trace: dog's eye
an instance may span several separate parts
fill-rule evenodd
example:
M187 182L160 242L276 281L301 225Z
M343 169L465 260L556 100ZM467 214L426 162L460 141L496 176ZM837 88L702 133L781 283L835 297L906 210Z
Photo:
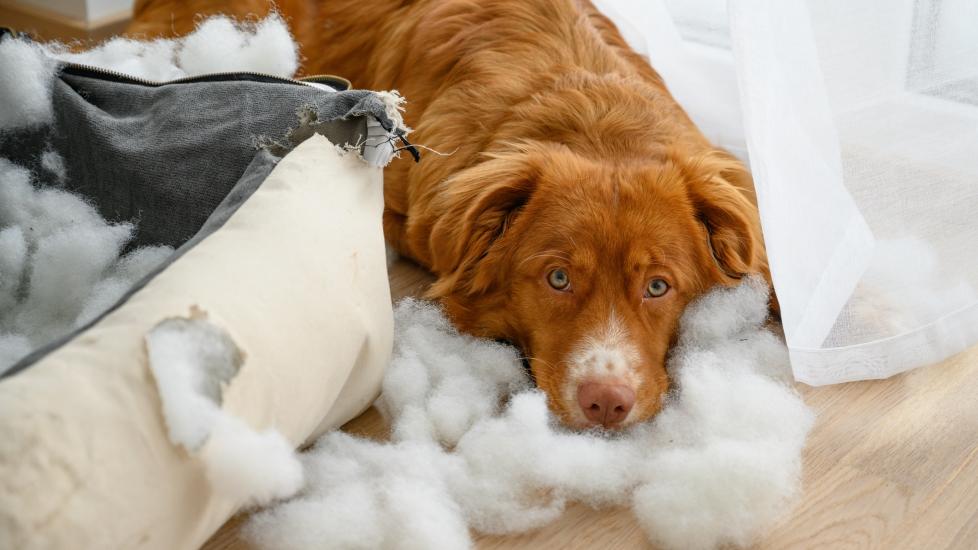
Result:
M564 290L570 285L569 276L565 270L559 268L551 271L548 276L548 283L555 289L560 290Z
M660 297L666 294L670 288L668 284L665 280L656 278L650 281L646 289L645 294L645 298L655 298Z

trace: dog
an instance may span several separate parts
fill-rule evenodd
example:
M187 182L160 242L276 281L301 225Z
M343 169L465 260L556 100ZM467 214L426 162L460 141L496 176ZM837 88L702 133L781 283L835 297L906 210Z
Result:
M670 94L660 75L625 43L615 26L586 0L279 0L275 5L299 41L305 74L331 73L348 77L357 88L399 90L408 101L407 122L414 126L413 141L450 154L431 157L420 163L394 162L385 173L384 235L399 253L430 269L437 278L427 296L439 300L460 331L510 342L522 349L537 386L547 394L551 410L569 427L619 429L650 418L660 409L670 384L665 365L685 306L712 286L736 284L747 273L769 276L751 177L741 162L710 144ZM190 33L197 15L265 16L274 6L262 0L140 0L129 33L145 37Z

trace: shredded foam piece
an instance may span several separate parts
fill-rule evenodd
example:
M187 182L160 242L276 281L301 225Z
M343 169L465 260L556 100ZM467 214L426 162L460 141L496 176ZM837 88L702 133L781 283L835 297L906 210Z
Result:
M304 484L303 468L294 452L293 446L278 430L271 429L259 432L221 408L224 389L238 373L245 360L245 355L225 329L209 321L201 309L192 309L190 316L166 319L157 324L145 337L149 366L155 380L162 404L162 411L171 442L197 455L203 463L207 479L215 492L240 506L260 505L295 494Z
M788 511L798 491L802 447L815 418L791 386L786 348L766 327L768 290L762 280L751 277L737 288L715 290L690 306L683 318L681 336L667 366L678 390L670 395L662 412L653 421L617 435L571 432L558 425L547 408L545 395L531 387L515 349L457 333L437 307L408 298L397 306L394 356L378 404L393 425L391 442L379 443L336 432L326 435L302 457L307 483L298 497L254 515L243 534L258 547L282 549L341 548L471 548L471 531L500 534L519 533L543 526L560 516L569 502L581 502L594 507L630 506L651 541L665 548L711 548L724 545L747 545Z
M35 186L32 174L26 169L0 158L0 374L31 351L88 323L113 305L137 282L152 271L174 252L167 246L143 247L122 255L123 247L132 239L135 228L129 223L110 224L82 197L53 187Z

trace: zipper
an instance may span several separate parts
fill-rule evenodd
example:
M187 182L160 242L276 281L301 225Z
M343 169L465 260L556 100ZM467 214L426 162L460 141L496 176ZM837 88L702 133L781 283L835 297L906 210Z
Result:
M60 61L62 72L84 76L96 75L101 78L118 82L155 87L174 84L216 81L241 80L273 82L315 87L314 84L326 84L339 91L349 90L352 86L350 81L342 77L326 74L309 76L298 79L289 78L263 73L245 71L241 72L229 72L211 73L165 81L154 81L137 77L116 71L78 63ZM402 133L395 133L396 139L402 142L403 146L395 151L406 150L411 154L415 162L419 162L421 157L416 147L409 142ZM0 26L0 38L4 29Z
M118 82L155 87L174 84L216 81L241 80L275 82L314 87L317 83L329 85L338 91L350 90L352 86L350 81L342 77L326 74L312 75L298 79L288 78L264 73L243 71L239 72L229 72L211 73L165 81L154 81L137 77L116 71L88 65L61 61L62 72L84 76L96 75L102 78ZM411 154L415 162L419 162L421 157L416 147L407 140L402 133L395 133L397 139L402 142L404 146L394 151L406 150ZM6 29L0 26L0 38Z
M88 65L62 61L62 71L83 76L93 75L119 82L155 87L173 84L196 83L214 81L240 80L274 82L308 86L315 84L326 84L340 91L350 90L351 86L350 80L337 76L325 74L321 75L313 75L297 79L290 78L264 73L246 71L209 73L200 75L184 77L167 81L154 81L99 67Z

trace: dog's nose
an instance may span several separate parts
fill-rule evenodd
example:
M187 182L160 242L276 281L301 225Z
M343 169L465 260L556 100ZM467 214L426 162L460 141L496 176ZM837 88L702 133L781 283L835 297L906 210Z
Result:
M578 398L579 404L587 419L594 423L609 428L618 426L627 417L635 402L635 392L627 386L616 384L586 382L579 385L578 390Z

